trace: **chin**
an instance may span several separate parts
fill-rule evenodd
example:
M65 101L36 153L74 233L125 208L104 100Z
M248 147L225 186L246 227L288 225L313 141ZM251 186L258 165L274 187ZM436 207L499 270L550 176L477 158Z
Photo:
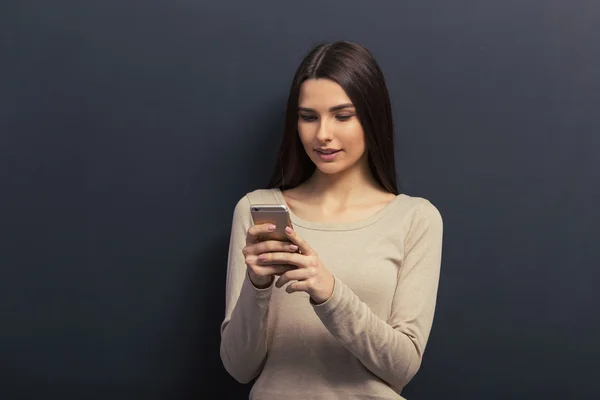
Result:
M335 175L339 173L344 171L346 169L340 168L319 168L317 165L317 168L322 174L327 175Z
M351 168L355 167L360 160L350 160L342 158L341 160L337 160L332 162L328 162L324 161L319 158L315 157L309 157L319 172L325 175L335 175L348 170Z
M326 175L334 175L344 171L348 169L348 166L344 164L329 163L315 162L315 165L318 170L322 173Z

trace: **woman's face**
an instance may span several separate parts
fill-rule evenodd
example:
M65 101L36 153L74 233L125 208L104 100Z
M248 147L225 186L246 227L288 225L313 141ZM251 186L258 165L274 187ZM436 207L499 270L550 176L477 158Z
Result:
M366 147L363 128L356 114L354 106L340 85L328 79L309 79L303 83L300 89L299 101L298 130L300 139L307 154L319 170L328 175L335 174L355 166L366 166Z

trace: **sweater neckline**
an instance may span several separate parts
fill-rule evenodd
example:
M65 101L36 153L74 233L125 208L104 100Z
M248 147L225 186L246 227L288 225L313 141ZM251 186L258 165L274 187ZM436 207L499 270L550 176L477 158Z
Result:
M346 222L321 222L304 220L294 213L287 203L281 189L277 188L272 188L271 190L277 202L287 207L289 211L291 221L294 226L300 226L307 229L329 231L344 231L360 229L373 224L381 219L391 211L396 204L407 195L399 194L397 196L376 212L366 217L359 220Z

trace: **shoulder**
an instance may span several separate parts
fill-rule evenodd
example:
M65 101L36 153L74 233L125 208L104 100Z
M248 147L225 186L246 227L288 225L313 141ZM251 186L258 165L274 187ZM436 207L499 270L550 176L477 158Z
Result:
M428 199L422 197L418 197L414 196L404 195L404 196L411 205L415 212L423 216L438 219L442 219L441 213L437 207Z
M266 189L261 188L248 192L245 196L250 203L251 204L274 204L278 202L276 195L277 189Z
M398 203L396 208L405 218L406 223L405 227L409 229L421 226L429 226L441 229L443 226L443 218L440 211L429 199L422 197L412 196L405 194L400 194L398 199Z
M238 215L242 215L249 214L249 209L251 205L256 204L272 204L277 202L275 195L274 189L256 189L246 193L238 199L236 203L234 208L234 212Z

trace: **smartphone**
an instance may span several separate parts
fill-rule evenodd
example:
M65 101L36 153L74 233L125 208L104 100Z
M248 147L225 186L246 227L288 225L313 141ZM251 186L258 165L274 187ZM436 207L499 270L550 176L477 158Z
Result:
M292 223L290 217L289 210L286 205L274 204L258 204L256 205L252 205L250 210L254 225L257 225L267 223L271 223L277 226L276 227L275 231L260 235L259 240L263 241L266 240L272 240L289 241L285 232L285 228L288 226L292 227Z

